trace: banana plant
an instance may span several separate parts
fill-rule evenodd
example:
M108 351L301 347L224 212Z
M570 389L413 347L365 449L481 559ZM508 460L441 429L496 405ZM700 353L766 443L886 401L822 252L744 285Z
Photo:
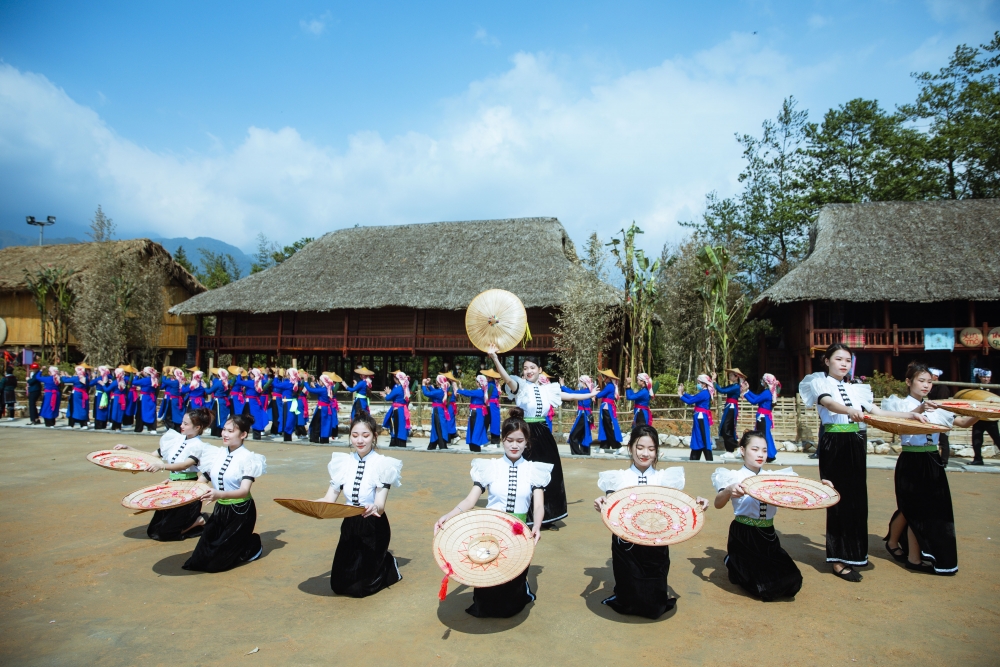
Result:
M730 271L731 258L725 247L704 245L697 253L697 259L707 278L700 291L700 295L704 302L705 326L709 338L707 366L714 370L717 362L716 351L720 357L723 367L732 367L732 348L749 311L749 304L742 293L730 306L729 301L730 283L735 277L735 273Z

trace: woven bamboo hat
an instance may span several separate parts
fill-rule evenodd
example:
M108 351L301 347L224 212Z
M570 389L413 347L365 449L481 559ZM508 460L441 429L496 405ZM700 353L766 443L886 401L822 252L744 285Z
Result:
M82 362L76 365L80 366L86 370L91 370L94 368L85 362Z
M1000 397L986 390L976 389L963 389L955 393L954 399L963 401L974 402L995 402L1000 403Z
M817 481L797 476L762 473L746 479L740 485L748 495L762 502L785 508L803 510L824 509L839 503L840 497L839 492Z
M525 523L512 515L490 509L474 509L451 518L435 536L433 542L433 551L435 559L447 576L464 585L476 587L491 587L509 582L522 573L530 563L534 548L534 541L530 530Z
M944 409L955 414L975 417L979 419L991 421L1000 419L1000 407L997 403L989 402L951 401L936 401L935 403Z
M373 376L376 374L370 370L363 366L358 368L354 369L354 373L364 376Z
M725 369L725 372L734 374L744 379L747 379L747 376L737 367L729 368Z
M87 455L87 460L101 467L112 470L135 473L149 470L152 464L161 464L162 460L152 454L136 450L98 450Z
M206 483L195 480L183 480L179 481L172 481L142 488L124 497L121 502L124 507L141 511L149 511L171 509L196 502L209 491L213 488Z
M127 373L135 374L139 371L132 366L127 364L124 364L117 367Z
M228 371L230 375L238 375L242 369L241 367L233 365L232 365L228 367L227 368L227 372Z
M344 518L364 514L365 508L337 503L324 502L300 499L282 498L275 498L274 501L283 507L299 514L319 519Z
M924 423L911 419L881 416L866 414L864 417L865 422L871 426L880 430L900 435L909 435L941 433L949 431L947 427L931 423Z
M337 383L342 383L343 379L337 374L333 372L328 371L323 373L320 375L324 376Z
M600 374L613 379L619 379L611 369L601 370L599 369L598 371Z
M451 371L448 371L448 372L441 374L444 378L445 377L451 381L456 382L460 381L455 377Z
M485 352L491 344L495 345L500 353L507 352L524 339L527 331L527 318L525 309L520 299L512 293L504 290L490 289L476 296L468 306L465 319L467 335L475 347Z
M221 369L217 367L210 367L208 373L210 376L213 375L218 375Z
M694 498L679 490L667 487L642 485L622 489L608 496L601 514L602 519L607 527L621 539L637 544L649 546L663 546L683 542L697 535L704 526L704 512L698 507Z
M484 369L479 373L487 377L495 379L502 379L502 376L496 371L492 369Z

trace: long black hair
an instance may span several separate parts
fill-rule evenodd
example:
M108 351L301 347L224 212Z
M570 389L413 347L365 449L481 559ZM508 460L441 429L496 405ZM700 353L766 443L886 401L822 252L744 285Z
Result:
M524 413L522 409L518 407L510 407L508 410L508 417L504 421L501 428L501 441L505 440L513 432L520 431L523 435L525 439L525 445L522 453L522 457L526 457L530 451L531 441L530 427L524 419Z
M651 437L656 451L651 465L654 469L658 461L659 439L659 435L655 428L647 424L642 424L632 429L628 444L628 448L630 456L634 456L635 448L639 440L643 437Z
M823 358L826 360L830 360L835 353L842 350L853 356L853 351L846 344L839 342L830 345L823 354Z

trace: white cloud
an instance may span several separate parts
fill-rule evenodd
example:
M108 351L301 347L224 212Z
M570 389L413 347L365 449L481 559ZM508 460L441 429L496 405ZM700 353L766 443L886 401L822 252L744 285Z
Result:
M0 63L0 179L18 173L27 186L47 193L86 220L98 202L130 233L153 231L168 236L210 235L249 249L258 231L283 242L347 226L538 215L559 217L579 242L592 229L608 235L635 219L647 232L642 243L652 251L679 234L675 221L696 217L709 190L733 191L742 163L733 132L756 132L762 119L774 115L784 95L817 74L791 69L783 57L758 45L748 35L738 35L689 59L674 59L577 91L547 54L517 53L504 74L471 83L466 91L446 101L444 119L433 131L384 137L375 131L356 131L342 151L305 140L295 128L249 128L242 144L230 151L216 146L207 153L178 155L151 151L115 133L93 110L80 105L44 77Z
M494 36L489 34L483 27L479 27L474 34L474 39L485 45L496 47L500 46L501 43L499 39Z
M326 12L318 18L315 18L308 21L303 19L299 22L301 30L306 33L314 36L318 36L324 33L331 16L330 12Z
M830 19L821 15L817 14L812 14L809 18L807 22L809 27L814 30L822 28L826 26L830 23Z
M989 20L990 10L994 4L994 0L924 0L931 16L939 23L946 23L955 21L962 22Z

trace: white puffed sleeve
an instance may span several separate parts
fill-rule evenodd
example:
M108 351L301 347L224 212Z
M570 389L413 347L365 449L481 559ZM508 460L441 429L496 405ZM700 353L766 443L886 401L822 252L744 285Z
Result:
M472 460L471 465L471 477L474 484L477 484L484 488L488 488L492 482L494 463L494 459L477 458Z
M225 458L227 449L226 447L207 446L203 451L198 463L197 468L200 473L211 473L213 466L221 460Z
M241 464L242 477L251 477L255 479L266 473L266 459L263 455L250 452L246 455Z
M185 439L184 435L172 429L168 429L161 437L159 440L159 449L158 451L162 457L166 455L166 453L172 451L180 446Z
M194 438L188 441L183 454L184 458L192 458L199 462L206 458L210 458L214 455L212 450L222 450L223 448L206 443L199 438Z
M331 479L331 485L339 487L343 487L345 483L345 477L349 475L353 478L353 472L350 470L352 455L344 453L333 453L327 469Z
M624 471L620 470L607 470L599 473L598 484L599 488L606 493L613 492L625 486L622 479Z
M781 469L774 471L768 471L767 474L772 475L779 475L798 476L791 466L786 468Z
M685 473L683 467L678 466L668 468L658 471L657 476L657 485L673 488L679 490L683 490L685 483Z
M849 394L853 400L856 400L859 405L866 410L870 411L874 406L874 396L870 385L864 384L852 384L845 385L848 389Z
M879 406L882 410L889 411L906 411L902 400L894 394L882 399Z
M719 491L738 481L738 472L719 467L715 471L711 476L712 487Z
M404 463L398 459L385 456L380 457L377 481L381 485L386 485L401 486L401 471Z
M825 390L826 376L825 372L818 372L806 376L800 381L798 391L803 399L805 407L813 407L816 403L818 397L824 393L829 393Z
M547 487L551 480L551 471L555 465L538 462L526 462L529 466L529 476L530 484L532 489L539 488L543 488Z
M504 386L507 398L511 400L515 400L517 393L521 391L526 384L524 380L520 378L515 376L511 376L511 379L513 379L517 385L518 391L516 392L511 390L508 383L504 383Z
M938 408L940 409L931 410L924 413L927 418L929 423L944 426L950 429L953 427L956 416L954 413Z
M556 382L545 385L540 385L542 393L549 406L553 407L558 409L562 404L562 400L561 396L562 392L561 386Z

